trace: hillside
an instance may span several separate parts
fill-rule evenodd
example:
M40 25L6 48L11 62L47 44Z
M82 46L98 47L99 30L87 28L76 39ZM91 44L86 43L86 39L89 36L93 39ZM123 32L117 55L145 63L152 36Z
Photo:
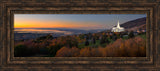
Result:
M129 31L133 30L134 31L140 29L146 29L146 17L142 17L144 18L140 18L135 20L129 21L120 25L120 26L125 28L125 30Z

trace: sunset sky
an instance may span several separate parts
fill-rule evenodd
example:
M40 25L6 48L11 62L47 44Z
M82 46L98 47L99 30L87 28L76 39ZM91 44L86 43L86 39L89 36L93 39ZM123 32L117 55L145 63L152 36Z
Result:
M144 17L146 17L146 14L15 14L14 17L14 27L17 28L65 28L82 29L103 29L107 28L105 29L111 28L116 25L118 20L120 21L120 25L121 24L128 21Z

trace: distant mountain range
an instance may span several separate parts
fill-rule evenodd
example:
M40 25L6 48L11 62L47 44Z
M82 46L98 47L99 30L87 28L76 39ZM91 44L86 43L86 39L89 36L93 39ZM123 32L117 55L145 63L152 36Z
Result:
M135 31L141 29L145 30L146 28L146 17L142 17L144 18L140 18L130 21L126 22L120 25L120 26L125 28L125 30L130 31Z

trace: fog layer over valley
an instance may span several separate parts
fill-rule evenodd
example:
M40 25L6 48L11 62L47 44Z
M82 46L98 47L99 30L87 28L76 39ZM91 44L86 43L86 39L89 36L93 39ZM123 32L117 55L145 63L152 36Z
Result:
M94 33L103 31L105 29L101 29L89 30L75 29L61 28L15 28L15 33L14 34L15 40L21 40L30 39L34 39L39 37L44 36L48 34L50 34L54 37L56 37L68 35L84 34L90 33Z

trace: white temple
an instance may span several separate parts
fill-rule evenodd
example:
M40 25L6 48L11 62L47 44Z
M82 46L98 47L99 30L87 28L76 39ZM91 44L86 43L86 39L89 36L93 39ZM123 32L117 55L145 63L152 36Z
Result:
M112 28L112 32L121 32L125 30L122 26L121 28L119 24L119 19L118 21L117 26Z

